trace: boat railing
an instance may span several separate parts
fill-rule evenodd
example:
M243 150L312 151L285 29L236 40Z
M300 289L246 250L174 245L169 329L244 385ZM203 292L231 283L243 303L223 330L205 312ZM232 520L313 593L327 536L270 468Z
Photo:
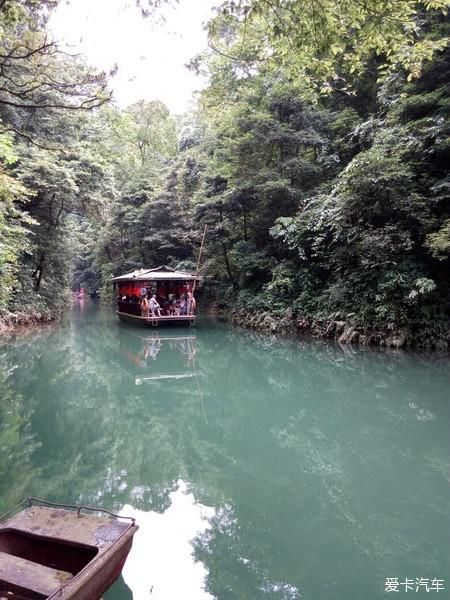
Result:
M52 502L32 496L29 496L23 500L6 513L0 516L0 521L2 521L27 505L31 507L39 504L57 508L61 508L70 509L76 511L79 516L82 510L88 511L105 513L114 518L118 519L129 520L134 527L136 518L119 515L107 509L82 505L76 505Z

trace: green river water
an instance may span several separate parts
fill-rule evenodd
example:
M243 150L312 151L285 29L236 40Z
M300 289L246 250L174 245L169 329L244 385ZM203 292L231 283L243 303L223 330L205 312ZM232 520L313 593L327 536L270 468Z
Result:
M449 483L450 366L448 356L352 348L300 339L277 339L234 329L207 320L193 329L141 329L119 323L113 312L80 301L64 325L21 334L0 344L0 508L2 513L29 494L56 501L99 505L136 518L140 527L120 580L104 595L104 600L168 600L187 599L366 600L412 597L450 598ZM386 578L398 578L398 593L387 592ZM415 582L407 592L406 577Z

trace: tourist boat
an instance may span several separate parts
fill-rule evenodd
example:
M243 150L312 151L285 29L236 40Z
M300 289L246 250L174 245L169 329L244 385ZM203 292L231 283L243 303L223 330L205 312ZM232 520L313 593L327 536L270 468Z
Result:
M0 597L15 600L98 600L102 595L119 576L132 545L133 537L138 528L133 519L120 517L104 509L51 503L35 498L28 498L0 519Z
M87 294L83 287L76 293L76 298L79 299L85 299L87 298Z
M154 326L171 324L182 325L195 325L196 316L191 310L171 312L171 305L173 301L177 302L187 297L188 293L193 293L201 278L192 274L172 269L166 266L162 266L152 269L140 269L127 274L112 278L116 290L117 304L117 314L120 320L146 326ZM161 308L161 315L153 316L150 311L150 316L143 316L140 304L141 298L145 295L150 296L154 294Z

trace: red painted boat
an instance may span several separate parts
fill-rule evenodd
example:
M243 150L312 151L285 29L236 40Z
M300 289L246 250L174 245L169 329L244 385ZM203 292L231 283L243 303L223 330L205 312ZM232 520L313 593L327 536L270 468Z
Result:
M139 269L127 274L115 277L111 280L115 287L117 299L117 316L122 321L146 327L152 327L172 325L178 326L183 325L195 325L196 318L195 311L195 301L192 296L195 289L203 279L197 275L172 269L166 266L160 266L152 269ZM155 298L159 307L158 311L152 314L151 309L144 315L141 304L142 297Z
M2 517L0 525L0 597L15 600L98 600L120 574L132 545L133 537L138 528L133 519L120 517L104 509L50 503L36 498L29 498L17 507Z

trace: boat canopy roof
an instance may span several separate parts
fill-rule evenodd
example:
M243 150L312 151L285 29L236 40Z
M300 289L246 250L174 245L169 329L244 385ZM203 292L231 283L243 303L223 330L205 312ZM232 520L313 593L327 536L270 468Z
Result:
M186 272L178 271L166 266L159 266L159 267L148 269L141 268L130 273L111 278L115 282L128 281L149 281L147 280L156 281L188 281L201 280L202 278Z

